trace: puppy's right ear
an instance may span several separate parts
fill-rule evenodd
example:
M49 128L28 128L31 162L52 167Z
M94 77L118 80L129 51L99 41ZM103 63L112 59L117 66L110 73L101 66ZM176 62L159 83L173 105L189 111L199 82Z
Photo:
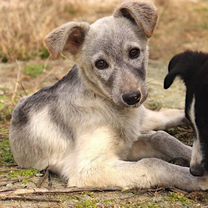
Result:
M90 28L90 25L86 22L69 22L57 28L51 32L47 35L44 42L50 53L54 58L58 58L60 54L64 51L69 51L72 55L76 55L80 50L84 42L86 35Z

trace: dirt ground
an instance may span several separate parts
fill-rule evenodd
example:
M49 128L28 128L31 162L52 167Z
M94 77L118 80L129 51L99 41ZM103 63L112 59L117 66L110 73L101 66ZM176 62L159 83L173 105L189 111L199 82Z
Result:
M174 189L158 188L147 190L105 191L98 190L94 191L89 190L87 191L77 190L73 193L71 189L66 189L66 183L56 176L52 176L50 183L47 178L43 181L44 174L34 170L24 170L20 169L16 166L11 154L8 141L8 129L11 111L18 99L26 94L30 94L42 87L53 83L62 77L70 68L73 64L70 60L48 61L42 61L38 61L20 62L12 64L5 64L0 66L0 104L1 109L0 118L0 200L0 208L8 207L12 207L16 208L23 207L27 208L32 207L61 207L65 208L72 207L87 207L91 208L102 207L128 207L157 208L162 207L166 208L173 207L208 207L208 192L195 192L189 193ZM148 73L148 82L150 94L146 104L149 108L157 110L164 108L183 108L184 102L181 98L184 97L184 89L183 84L178 80L169 91L163 90L163 79L166 73L167 64L155 61L150 61ZM169 129L168 132L174 135L184 142L191 145L192 143L193 131L188 127L179 127L175 129ZM32 73L34 68L36 68L36 74ZM38 70L40 68L43 70Z

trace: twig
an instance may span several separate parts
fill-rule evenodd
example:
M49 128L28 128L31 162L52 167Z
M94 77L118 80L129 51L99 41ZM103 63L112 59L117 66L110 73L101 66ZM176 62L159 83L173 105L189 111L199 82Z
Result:
M21 81L20 84L20 85L22 89L24 92L24 96L27 96L28 94L25 88L22 83Z
M8 168L2 168L0 169L0 173L6 173L10 171L13 171L20 170L19 166L18 168L17 165L12 165L7 167L10 167Z
M127 192L131 192L135 194L139 193L140 194L148 193L150 194L155 193L168 191L170 192L174 192L186 194L189 192L187 191L186 191L173 187L166 187L162 186L162 187L151 188L147 188L141 189L135 188L127 190L124 190L124 192L127 191Z
M91 192L95 192L112 191L119 191L122 189L118 187L114 187L104 188L103 189L95 187L93 188L90 187L86 188L82 188L70 187L72 188L61 189L57 189L51 190L43 188L25 189L21 189L11 190L11 189L0 191L0 200L2 200L9 197L13 197L18 196L32 194L55 194L53 193L59 194L74 193Z
M168 190L176 193L187 194L191 191L186 191L173 187L169 188Z
M11 180L8 182L8 180L3 182L0 182L0 187L5 186L9 183L11 184L14 184L20 182L19 179L17 179L13 180L11 182Z
M36 188L41 188L42 184L44 183L47 178L48 180L48 184L50 184L49 187L53 186L52 185L51 182L51 174L48 168L48 166L45 170L45 172L43 176L43 177L40 178L36 186L38 187Z
M16 96L17 91L19 83L20 77L21 68L20 67L18 61L16 61L18 68L16 80L15 86L11 101L12 101L13 105L14 104L14 100Z
M23 201L28 201L43 202L50 202L57 203L61 202L61 201L57 199L53 199L39 198L28 197L20 196L7 196L9 197L1 198L0 199L2 201L16 200Z
M139 194L152 193L158 192L165 191L165 188L164 187L160 187L158 188L143 188L139 189L141 188L136 188L124 190L124 192L131 192L135 194Z

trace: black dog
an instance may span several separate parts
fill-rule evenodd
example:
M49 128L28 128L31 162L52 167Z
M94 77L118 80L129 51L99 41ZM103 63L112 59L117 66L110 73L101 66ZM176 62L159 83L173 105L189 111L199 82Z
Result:
M170 87L176 77L179 76L183 80L186 88L185 113L186 117L192 124L195 130L196 136L193 146L192 156L190 164L190 172L193 174L191 175L200 176L204 175L205 171L208 171L208 53L196 52L191 51L187 51L176 55L173 57L169 63L168 70L169 72L165 78L164 83L164 88L166 89Z

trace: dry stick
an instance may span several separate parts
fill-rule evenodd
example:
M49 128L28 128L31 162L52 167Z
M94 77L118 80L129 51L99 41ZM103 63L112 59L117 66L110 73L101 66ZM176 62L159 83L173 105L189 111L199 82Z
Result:
M165 187L161 186L163 187L153 188L149 188L139 189L135 188L127 190L126 190L127 192L138 193L142 194L146 193L150 193L163 192L163 191L166 192L172 192L186 194L190 192L186 191L173 187Z
M11 189L0 191L0 200L2 200L5 198L13 197L21 195L34 194L55 194L53 193L59 194L76 193L88 192L91 191L95 192L112 191L119 191L122 189L118 187L101 188L93 187L95 188L88 187L90 188L79 188L73 187L71 188L61 189L57 189L51 190L43 188L25 189L21 189L11 190Z
M11 101L12 101L13 105L14 103L14 99L15 99L18 87L20 78L20 74L21 70L20 66L17 60L16 61L18 68L16 81L14 90Z
M27 96L28 94L25 88L26 87L24 87L22 82L20 82L20 85L23 91L24 91L24 95Z
M38 181L37 186L36 184L37 188L41 188L42 184L44 183L47 178L49 179L50 176L49 175L50 173L48 167L47 167L43 176L44 177L41 177ZM48 180L48 181L49 181L49 180Z
M187 194L191 191L187 191L183 190L173 187L172 187L170 188L169 189L169 190L176 193Z
M11 200L22 201L28 201L43 202L48 202L57 203L61 202L61 200L55 199L38 198L27 197L21 196L11 196L13 197L7 196L9 197L1 198L0 197L0 201L7 201Z
M74 193L91 192L95 192L114 191L119 191L123 190L119 187L113 187L103 188L103 189L95 187L93 188L82 188L70 187L72 188L61 189L57 189L51 190L42 188L26 189L18 189L14 190L10 189L0 191L0 201L3 200L24 200L37 201L41 201L45 200L45 199L26 197L24 195L36 194L40 195L41 194L70 194ZM175 192L180 192L184 194L187 194L187 192L179 190L180 189L170 188L167 190ZM155 189L148 189L150 190L145 190L146 192L149 191L155 191ZM159 191L164 190L165 190L164 186L163 188L160 188ZM53 201L56 202L58 201Z
M20 182L19 179L14 179L16 180L12 180L8 181L9 180L2 182L0 182L0 187L5 186L9 183L12 184L14 184Z
M16 165L13 165L9 166L5 167L7 168L1 167L0 171L0 175L2 173L5 173L16 170L20 170L20 168Z

